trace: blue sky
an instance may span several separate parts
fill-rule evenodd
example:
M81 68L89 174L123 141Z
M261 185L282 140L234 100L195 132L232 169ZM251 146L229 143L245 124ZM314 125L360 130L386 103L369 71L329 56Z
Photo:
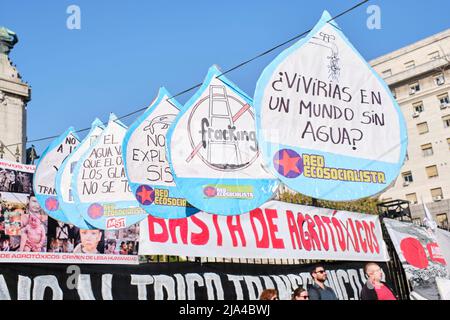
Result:
M146 106L151 102L160 86L164 86L172 93L180 92L202 81L210 65L217 64L225 70L314 26L325 8L334 16L359 1L341 0L289 1L239 0L216 1L198 0L187 1L113 0L45 0L35 1L17 0L11 1L1 0L0 24L18 33L19 41L11 55L22 76L32 87L32 100L28 105L28 140L62 133L67 127L86 128L96 116L106 122L110 111L119 116ZM442 0L413 1L409 0L371 1L337 20L347 37L368 61L374 58L446 29L450 27L450 1ZM258 77L263 69L282 49L278 50L226 75L252 97ZM70 30L66 28L67 8L71 3L81 7L81 30ZM370 30L365 26L368 15L365 11L369 5L378 5L381 10L381 30ZM35 143L40 153L50 141ZM186 102L194 91L177 98L182 103ZM123 121L128 125L135 118L131 117Z

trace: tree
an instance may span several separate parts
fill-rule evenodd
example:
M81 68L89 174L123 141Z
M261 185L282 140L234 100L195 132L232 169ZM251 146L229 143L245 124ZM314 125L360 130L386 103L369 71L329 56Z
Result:
M279 194L278 197L279 200L285 202L312 206L315 201L314 206L339 210L364 213L369 214L378 214L377 206L378 198L374 197L369 197L354 201L344 202L337 202L333 201L319 200L313 201L313 198L306 196L302 194L291 191L284 191Z

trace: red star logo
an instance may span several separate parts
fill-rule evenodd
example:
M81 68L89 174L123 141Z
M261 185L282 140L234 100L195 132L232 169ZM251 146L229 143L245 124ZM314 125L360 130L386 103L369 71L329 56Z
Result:
M287 151L283 149L282 156L280 159L275 159L275 161L278 165L283 167L283 175L285 176L291 171L295 172L296 173L300 173L300 171L297 164L300 159L300 157L298 156L290 157Z
M88 214L92 219L96 219L102 217L103 215L103 208L101 205L97 204L92 204L88 209Z
M45 203L46 207L49 211L56 211L58 208L58 201L54 198L48 198Z
M141 188L141 189L137 194L140 198L141 201L139 202L144 203L149 202L153 202L153 197L152 199L153 191L154 190L148 189L144 187L145 188Z

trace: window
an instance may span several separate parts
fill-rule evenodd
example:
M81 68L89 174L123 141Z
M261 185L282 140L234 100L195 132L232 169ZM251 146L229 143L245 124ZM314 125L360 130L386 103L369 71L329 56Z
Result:
M428 127L427 122L425 122L417 124L417 127L419 134L424 134L428 132L429 131Z
M417 197L416 193L409 193L411 194L406 194L406 198L408 202L409 201L412 204L417 204Z
M428 144L422 145L421 147L423 156L426 157L433 155L433 151L432 144L430 143Z
M447 141L449 148L450 151L450 138L447 138Z
M445 115L447 116L442 117L442 120L444 124L444 128L446 128L450 127L450 115Z
M402 173L402 177L404 182L403 185L406 186L410 184L412 181L413 183L413 177L411 171L406 172Z
M392 75L392 70L390 69L388 69L384 71L383 70L382 75L384 77L388 77Z
M432 60L436 60L440 58L440 54L439 51L434 51L436 52L433 52L428 55L431 61Z
M449 104L450 106L450 100L447 92L446 94L445 94L438 96L438 99L440 103L441 108L446 108Z
M405 161L408 161L409 160L409 156L408 152L406 152Z
M435 76L435 82L437 86L440 86L444 84L445 83L445 79L443 74L442 73Z
M436 217L436 221L439 227L440 226L442 228L448 229L449 225L448 222L448 218L446 213L441 213L443 214L437 214Z
M431 195L434 201L438 201L443 199L443 197L442 188L436 188L429 190L431 191Z
M410 84L410 95L412 95L419 91L420 91L420 86L419 82L415 82L415 83Z
M415 67L415 63L413 59L412 61L409 61L404 64L406 69L411 69Z
M423 102L417 102L413 104L413 108L414 112L420 113L424 111L424 109Z
M428 178L433 178L438 176L438 173L437 166L435 165L431 166L426 167L426 171Z

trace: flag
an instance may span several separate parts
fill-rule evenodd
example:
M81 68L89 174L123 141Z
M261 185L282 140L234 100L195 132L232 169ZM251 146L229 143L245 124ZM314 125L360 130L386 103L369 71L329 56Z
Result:
M434 220L432 216L425 203L423 201L423 203L425 214L423 221L424 225L434 231L437 229L437 224Z

